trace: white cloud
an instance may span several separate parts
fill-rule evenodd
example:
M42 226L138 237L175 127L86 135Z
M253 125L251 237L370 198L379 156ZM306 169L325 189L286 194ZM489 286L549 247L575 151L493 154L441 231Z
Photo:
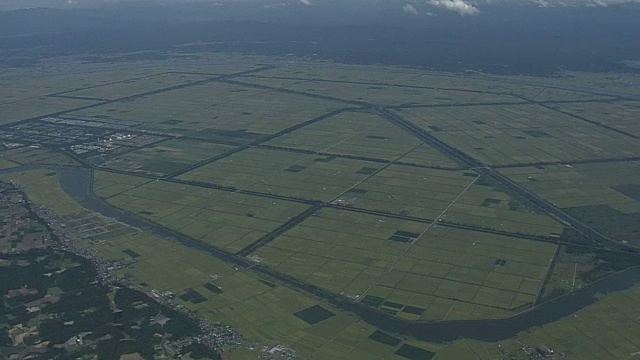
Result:
M456 12L462 16L469 15L476 15L480 13L479 9L473 5L463 0L429 0L427 3L433 6L444 9Z
M551 7L553 6L549 1L545 0L533 0L534 3L540 7L545 8Z
M263 4L263 7L269 9L271 9L285 7L287 6L287 3L271 3L267 4Z
M402 9L405 13L413 15L420 15L418 11L415 7L414 5L407 3L402 6Z
M548 8L557 7L585 7L600 8L604 8L615 5L628 4L640 4L640 0L565 0L567 1L559 0L530 0L535 4L540 7Z
M310 0L299 0L301 4L302 2L302 4L307 6L311 6L313 5Z

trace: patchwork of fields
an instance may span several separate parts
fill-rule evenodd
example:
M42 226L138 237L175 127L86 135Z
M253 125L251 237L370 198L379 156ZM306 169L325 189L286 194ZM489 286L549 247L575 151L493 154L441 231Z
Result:
M132 277L141 288L176 292L178 302L218 320L238 325L247 336L266 341L286 342L313 359L407 359L431 357L436 348L385 333L322 302L321 297L334 297L408 323L509 318L638 263L634 250L640 243L640 151L637 101L589 92L518 82L404 69L320 64L260 62L248 57L235 62L187 67L165 66L152 71L121 72L107 66L92 76L87 68L64 82L52 75L40 91L25 87L18 98L0 89L0 105L7 108L0 121L2 168L39 164L92 169L91 191L107 203L250 265L240 271L209 255L84 211L68 199L39 197L48 206L59 200L58 211L79 239L103 256L127 263L120 273ZM56 172L41 171L5 176L29 184L34 173L49 187ZM268 276L270 272L292 279L287 287ZM561 218L539 204L550 203L565 216ZM571 220L595 231L583 233ZM624 262L614 260L624 251Z

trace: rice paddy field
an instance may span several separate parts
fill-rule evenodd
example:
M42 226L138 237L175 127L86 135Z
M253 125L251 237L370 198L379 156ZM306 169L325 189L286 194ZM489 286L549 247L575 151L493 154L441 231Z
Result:
M585 102L569 104L555 104L550 106L560 111L582 117L588 120L597 122L611 127L611 128L631 134L635 136L640 136L640 126L637 122L638 117L640 117L640 103L636 101L619 101L621 102L601 103L595 103Z
M284 148L299 149L330 154L356 156L391 161L396 160L425 166L440 167L458 167L455 163L438 151L422 144L418 139L407 137L406 132L390 123L376 114L360 112L344 112L322 121L283 135L265 144Z
M279 271L370 305L397 316L411 320L450 320L501 317L515 313L532 304L540 288L555 249L554 244L544 244L512 237L498 236L428 224L367 215L345 210L327 209L288 231L257 252L262 262Z
M90 87L68 92L64 92L60 95L75 97L83 97L104 100L112 100L148 92L173 86L178 86L204 80L210 78L210 76L197 74L173 73L166 73L164 74L152 75L114 82L112 83Z
M385 165L371 161L347 159L321 155L251 148L210 164L204 165L179 177L184 180L223 185L270 194L284 195L290 197L328 201L333 199L368 177Z
M473 106L440 108L402 109L399 113L441 140L461 150L486 164L499 166L548 162L567 162L600 159L633 157L637 155L637 140L612 131L603 131L601 127L535 104L525 105Z
M640 162L636 161L629 162L610 162L598 164L582 164L570 166L559 165L540 167L526 167L511 169L504 169L503 173L539 194L559 207L565 209L577 217L589 222L596 228L614 240L637 245L640 228Z
M283 344L294 348L301 359L500 359L499 344L463 339L444 344L427 343L377 327L327 301L331 296L406 324L510 318L561 295L573 293L637 263L633 251L602 248L516 191L488 178L482 170L496 171L628 250L640 246L640 168L636 101L562 86L561 80L460 75L405 68L345 65L248 56L211 54L207 61L178 59L121 65L85 62L67 70L54 63L46 76L19 83L26 70L0 76L9 86L0 90L2 143L0 169L30 164L41 168L1 176L22 183L33 202L49 207L63 219L81 246L92 248L102 257L125 264L117 273L145 292L152 289L174 292L178 303L214 321L232 325L257 346ZM522 346L550 345L575 359L632 358L637 352L637 286L600 296L593 304L572 315L499 341L505 351L517 358ZM63 191L59 183L60 167L83 167L92 172L90 191L103 202L241 261L251 261L252 266L237 267L204 251L88 211ZM35 134L40 123L56 129L91 128L69 143L45 142L60 134ZM256 351L243 349L233 359L255 359ZM94 152L89 157L73 151L79 144ZM587 80L602 85L606 79L595 75ZM117 133L135 141L111 141ZM15 121L23 121L24 127L9 128Z
M520 100L509 95L493 94L483 94L482 92L433 88L431 84L429 87L400 85L394 89L383 84L372 84L343 81L319 80L286 80L278 79L274 82L271 78L245 77L247 78L238 78L238 82L303 92L323 96L330 96L353 101L364 101L385 106L420 105L432 105L495 102L519 102Z
M237 193L180 184L171 184L155 181L150 181L112 195L107 200L113 205L141 215L146 218L199 240L231 252L236 252L256 241L285 222L290 218L306 210L307 206L299 203L246 195ZM103 185L107 188L131 183L128 177L120 177L121 183L109 181ZM97 194L101 196L101 183L99 179L94 187Z
M141 122L139 129L164 132L179 135L188 134L193 137L205 140L214 140L218 137L224 137L226 131L237 131L258 136L277 132L333 110L343 107L340 103L322 100L302 98L294 95L284 94L272 91L256 89L218 82L208 82L164 92L126 102L110 103L102 106L69 113L74 116L123 119Z
M258 278L248 272L235 270L230 266L201 253L164 239L140 233L109 240L93 248L107 258L119 260L129 265L118 272L123 276L130 274L137 285L146 290L172 291L180 303L214 321L220 321L236 327L246 329L243 334L247 339L261 343L285 343L294 348L302 358L319 359L404 359L394 354L395 349L402 340L392 337L397 342L394 346L368 338L377 330L362 321L348 314L299 294L293 290L267 279ZM424 343L418 343L424 349L434 350L438 348ZM185 301L185 294L199 294L197 298ZM251 352L248 358L255 358L256 352Z
M442 221L466 225L477 226L483 228L522 234L527 234L545 237L557 237L563 233L564 227L561 223L546 214L533 211L511 195L494 187L490 184L484 184L479 181L461 195L442 217Z
M102 164L101 167L130 172L148 174L159 176L170 174L174 172L183 170L198 162L223 153L232 149L232 146L199 140L183 139L172 139L158 144L136 150L116 157Z
M0 151L0 155L4 160L18 165L43 165L66 166L75 166L79 165L75 160L55 149L43 148L39 146L34 146L13 148Z

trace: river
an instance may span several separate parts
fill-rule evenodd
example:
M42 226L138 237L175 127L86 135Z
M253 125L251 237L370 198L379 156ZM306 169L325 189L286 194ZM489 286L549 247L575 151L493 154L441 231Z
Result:
M428 342L439 343L452 341L461 338L468 338L490 342L498 341L513 337L525 330L564 318L596 302L595 295L628 289L640 283L640 267L631 268L573 292L537 306L510 318L499 319L457 321L405 321L358 303L354 303L341 296L300 281L290 276L275 272L267 267L257 265L246 259L213 247L149 221L135 214L118 209L97 197L91 190L92 173L89 169L79 168L64 168L49 166L28 165L15 168L0 170L0 175L37 169L46 169L58 171L62 189L77 200L83 207L131 226L139 228L161 237L171 238L186 246L199 250L224 261L254 272L274 278L289 286L314 295L327 301L338 308L354 313L370 324L388 332L414 337Z

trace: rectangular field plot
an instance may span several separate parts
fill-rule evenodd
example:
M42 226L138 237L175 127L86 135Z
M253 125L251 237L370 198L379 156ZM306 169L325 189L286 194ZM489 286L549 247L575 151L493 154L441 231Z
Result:
M541 162L567 162L571 161L636 156L639 149L637 141L621 134L584 122L564 114L535 105L504 105L502 106L477 106L402 110L400 114L434 136L489 165L530 164Z
M406 154L407 157L400 160L423 165L456 167L456 164L441 153L427 145L422 145L419 140L398 127L388 122L375 114L359 112L345 112L279 137L266 144L276 146L294 148L334 154L356 156L366 158L374 158L389 161L395 160Z
M489 102L522 102L520 99L506 95L484 94L482 90L468 90L464 91L447 89L437 89L426 87L388 86L383 84L351 82L347 80L335 81L310 80L302 81L295 79L290 80L255 77L237 78L241 82L281 88L312 94L335 97L343 99L359 101L388 106L411 105L460 104Z
M429 229L391 270L380 277L362 301L397 316L409 319L454 320L506 316L523 310L531 306L542 284L555 250L554 244L531 241L517 238L449 228L438 227Z
M427 72L396 68L369 66L352 66L331 64L331 66L306 66L302 63L285 67L267 70L251 76L269 78L273 86L287 86L287 80L294 80L301 85L305 82L325 80L339 83L361 83L365 85L378 85L389 86L398 85L402 87L424 89L426 94L433 94L430 90L438 91L432 97L428 98L428 103L446 103L447 98L445 90L453 90L452 94L465 91L477 95L473 102L507 102L520 101L515 97L523 97L529 100L543 101L552 100L594 100L611 99L611 97L583 92L558 89L546 86L554 80L547 79L525 78L526 84L519 82L502 81L512 79L507 77L502 78L490 79L432 71ZM585 76L579 76L573 81L576 86L584 86ZM566 86L568 79L563 79L550 85ZM605 81L607 88L615 87L614 83L610 81ZM601 84L593 84L597 87L606 87ZM627 86L624 91L631 91Z
M83 86L90 86L105 83L114 79L122 79L140 75L135 71L111 71L107 77L102 71L92 71L96 68L87 71L79 70L79 66L66 64L55 70L56 65L52 66L48 72L40 71L30 67L26 67L21 69L13 68L2 73L2 86L0 90L0 109L1 107L0 123L3 124L15 121L23 120L56 112L70 110L77 107L95 104L94 100L56 98L47 96L47 94L70 90ZM68 71L73 68L72 74Z
M428 224L401 220L334 209L324 209L315 216L309 218L257 251L256 255L262 258L262 262L280 272L288 274L337 293L343 293L348 296L354 296L361 293L387 268L399 257L408 245L392 238L400 232L404 234L411 233L417 236L427 228Z
M58 98L42 96L40 97L22 99L0 105L2 108L2 113L0 117L0 124L4 124L17 121L28 119L68 110L73 110L76 108L95 104L98 102L93 100Z
M394 84L400 84L420 76L423 72L410 69L394 68L387 66L379 66L359 65L355 66L346 64L329 64L325 65L318 63L312 64L307 64L297 63L262 71L257 74L246 76L249 77L262 77L287 80L298 79L302 81L318 79L339 81L362 82L370 82Z
M101 197L105 199L117 194L128 191L152 180L146 178L124 175L103 171L95 171L93 181L93 191Z
M145 97L128 102L120 102L71 113L72 115L89 116L143 122L138 128L175 134L190 134L201 139L219 142L226 140L231 142L243 133L261 135L274 133L339 108L343 104L293 95L242 87L218 82L191 86Z
M50 164L58 166L79 166L78 162L72 158L60 152L51 149L36 147L27 146L0 151L0 156L6 160L19 164Z
M179 178L185 180L212 183L244 189L308 199L316 199L327 201L334 198L363 180L372 172L380 168L385 164L369 161L355 160L272 150L251 148L218 161L208 164L186 173Z
M464 319L507 316L530 306L540 289L555 248L553 244L477 232L439 227L430 229L421 237L428 224L393 219L338 210L325 209L317 215L306 220L256 252L263 264L312 284L354 299L360 299L364 304L378 308L393 315L411 320L426 319ZM394 239L399 233L419 237L413 246Z
M118 207L134 212L174 230L204 242L231 252L236 252L259 239L308 207L302 204L246 195L165 182L152 181L119 193L108 198L109 202ZM101 190L97 188L96 193L102 195ZM112 191L108 191L103 195L111 195ZM128 183L124 176L121 180Z
M572 166L525 167L500 170L506 175L568 212L578 219L589 224L600 232L615 240L639 244L638 235L640 231L640 162L636 161L630 162L612 162L596 164L583 164Z
M452 171L412 167L399 165L391 165L368 179L353 189L345 193L338 198L336 203L353 207L424 218L433 220L437 217L468 187L476 180L477 174L471 171Z
M147 92L179 85L188 84L192 82L209 78L210 76L187 74L165 73L149 76L135 78L105 85L91 86L74 91L64 93L65 96L84 97L111 100L117 99Z
M442 217L442 221L453 223L476 226L484 228L517 233L546 236L562 234L564 228L562 224L545 214L536 213L505 193L500 191L489 185L476 183L458 199Z
M551 104L550 106L559 110L577 115L590 120L606 125L610 126L618 130L632 134L636 136L640 136L640 108L640 102L628 101L619 101L621 102L601 103L588 102L567 104Z
M454 169L459 168L459 165L449 158L443 155L443 153L426 144L421 144L421 145L400 158L400 160L396 163L401 164L424 166L447 169Z
M159 144L143 148L117 157L101 165L103 167L132 172L137 172L161 176L167 174L182 170L197 162L220 154L234 148L231 146L202 141L185 139L176 139L165 141Z

